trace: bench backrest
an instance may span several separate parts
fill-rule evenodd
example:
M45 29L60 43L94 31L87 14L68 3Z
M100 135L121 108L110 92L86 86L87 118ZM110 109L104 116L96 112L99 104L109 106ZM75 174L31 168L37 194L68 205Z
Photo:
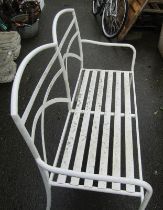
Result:
M41 131L41 142L44 161L47 162L46 146L46 142L44 132L45 110L50 106L56 103L60 102L64 102L68 104L68 108L71 109L71 99L69 83L68 79L67 64L67 59L70 57L78 59L80 62L80 66L82 69L83 61L83 56L80 35L75 13L73 9L65 9L60 12L56 15L54 19L52 31L54 43L46 44L35 49L26 56L22 62L19 67L13 84L11 102L11 115L20 132L24 138L27 144L35 159L41 156L35 144L35 138L36 128L38 124L39 119L41 119L41 123L40 127ZM19 104L20 84L26 68L32 59L36 56L41 52L51 48L56 50L52 57L50 61L42 74L43 75L37 75L39 79L27 104L22 113L20 115L19 107L21 107L21 104ZM72 17L72 20L60 42L57 37L57 32L58 22L61 15L66 13ZM62 76L65 84L66 93L66 97L49 98L49 95L57 79ZM52 75L50 75L50 82L46 83L47 87L40 101L41 101L35 112L31 122L32 126L30 132L26 125L35 102L40 93L42 94L41 89L44 84L47 77L49 76L50 72L52 72ZM79 47L79 56L71 51L71 47L75 39L77 39ZM65 52L63 54L62 49L64 44L67 40L73 27L75 27L75 33L70 38ZM59 63L59 67L57 66L57 71L55 74L53 71L53 66L55 65L55 61ZM35 71L38 69L32 69Z
M52 29L52 34L54 43L56 43L58 47L61 52L65 66L66 70L68 69L67 64L68 58L74 58L79 60L80 62L80 68L83 68L83 53L81 40L80 33L76 16L74 9L64 9L57 13L57 14L54 19ZM65 20L65 23L67 18L70 18L70 24L64 28L66 28L64 35L61 37L58 36L58 27L60 19L62 19L62 27L63 29L63 24ZM75 52L74 53L72 48L75 41L77 41L78 45L78 53ZM62 49L65 48L64 50Z
M67 75L62 58L60 52L55 43L46 44L39 47L35 49L26 56L22 62L19 67L13 84L11 100L11 115L20 132L24 138L32 153L35 158L40 157L40 155L35 145L35 134L39 119L41 119L41 136L42 146L44 161L47 162L46 152L44 130L45 110L51 106L57 103L61 103L63 102L67 103L70 108L71 104L70 90ZM38 82L35 86L31 96L27 103L27 104L23 111L20 112L23 104L19 104L22 101L19 95L19 92L24 91L25 93L27 87L26 86L20 89L20 84L23 85L22 75L26 72L28 65L32 59L36 57L41 52L51 48L56 50L47 66L41 75L39 75L39 70L37 74L37 68L33 68L32 71L36 72L36 75L39 77ZM63 80L65 84L66 93L66 97L49 97L50 93L56 82L58 78L62 77L63 75ZM54 72L53 64L54 66L57 61L57 72ZM46 83L46 87L44 91L42 91L43 87ZM30 121L30 130L27 125ZM39 103L35 101L39 98ZM36 80L33 77L32 80ZM32 113L32 119L30 118ZM50 73L50 78L48 77ZM25 94L24 95L26 98Z

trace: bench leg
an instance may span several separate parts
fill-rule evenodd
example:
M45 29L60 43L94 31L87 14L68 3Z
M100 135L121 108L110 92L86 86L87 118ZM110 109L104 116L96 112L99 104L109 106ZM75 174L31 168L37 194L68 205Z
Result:
M50 210L51 206L51 185L49 183L49 176L48 172L44 171L41 167L38 166L43 180L46 192L47 202L46 206L46 210Z
M51 185L47 186L46 192L47 198L47 203L46 210L50 210L51 206L51 186L49 186Z
M150 199L152 195L152 191L147 191L143 200L139 208L139 210L145 210L145 209L147 206Z

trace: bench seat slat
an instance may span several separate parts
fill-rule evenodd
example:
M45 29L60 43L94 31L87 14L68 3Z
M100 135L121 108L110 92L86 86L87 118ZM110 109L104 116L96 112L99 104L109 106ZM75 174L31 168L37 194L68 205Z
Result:
M84 154L85 146L87 138L87 135L90 118L91 113L90 113L92 106L93 99L95 87L96 82L97 72L94 71L92 74L91 80L88 92L88 95L86 103L85 111L81 128L81 130L78 145L76 153L75 160L73 168L74 171L81 171L82 163ZM72 177L71 180L71 184L76 185L80 184L79 183L79 179L78 178Z
M124 74L124 84L125 102L125 142L126 166L126 177L130 178L134 178L134 167L133 150L133 143L132 130L132 126L131 109L131 101L130 90L129 73L125 73L127 74ZM126 190L129 192L135 192L135 186L133 185L126 185Z
M99 130L100 122L100 115L102 103L103 91L104 84L105 72L103 71L100 72L100 77L99 82L97 96L96 100L95 113L93 121L93 123L91 137L89 149L89 151L87 163L86 172L90 173L94 173L94 170L96 158L96 154L98 139ZM87 186L91 187L93 184L93 180L85 180L84 185Z
M81 110L84 98L87 85L88 77L89 77L89 73L87 70L84 75L81 87L79 94L78 101L77 100L76 110L79 112L74 113L74 114L70 130L66 145L62 160L61 167L61 168L68 169L71 157L72 152L77 130L80 117L80 113L79 111ZM60 183L64 183L66 180L66 176L62 175L59 175L58 178L58 182Z
M100 166L99 173L103 175L107 175L108 166L109 148L110 129L110 122L111 114L110 116L111 110L112 94L113 76L113 72L109 72L108 74L107 87L105 103L104 123L103 127L103 131L102 142L101 149ZM100 188L106 188L106 182L99 181L98 186Z
M121 114L120 116L121 110L121 73L117 72L116 75L115 95L115 109L114 126L114 130L113 147L113 162L112 171L112 175L116 177L120 177L121 175ZM112 183L112 189L116 190L120 190L120 184L118 183Z

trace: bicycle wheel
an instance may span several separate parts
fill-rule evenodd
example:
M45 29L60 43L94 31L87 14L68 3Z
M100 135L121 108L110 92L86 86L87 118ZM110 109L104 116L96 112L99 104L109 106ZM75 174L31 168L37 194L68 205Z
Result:
M105 36L109 38L113 38L119 34L123 27L126 20L127 15L128 11L128 1L126 0L108 0L106 3L105 7L103 11L102 18L102 29ZM117 8L116 6L117 3ZM112 1L112 5L111 3Z
M95 16L96 15L99 13L100 9L100 4L98 0L93 0L92 3L92 12Z

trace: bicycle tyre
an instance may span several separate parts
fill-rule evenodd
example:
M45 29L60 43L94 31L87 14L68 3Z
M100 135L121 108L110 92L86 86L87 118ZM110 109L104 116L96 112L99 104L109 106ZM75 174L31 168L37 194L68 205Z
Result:
M113 32L111 28L109 28L111 24L111 23L110 21L110 25L108 24L107 26L105 22L106 22L106 18L110 19L114 17L112 16L110 14L110 16L105 13L107 13L106 8L107 8L106 5L103 11L102 18L102 28L104 35L108 38L113 38L117 36L121 31L125 23L127 17L128 11L128 1L126 0L117 0L118 4L117 12L118 15L116 16L115 19L119 17L117 16L120 15L122 15L120 22L119 28L118 28ZM123 12L121 9L121 13L122 14L118 14L118 13L119 11L119 6L123 6L119 4L119 3L123 4L124 8Z
M97 0L92 0L92 11L93 15L95 15L96 16L99 12L100 9L98 5L97 4Z

